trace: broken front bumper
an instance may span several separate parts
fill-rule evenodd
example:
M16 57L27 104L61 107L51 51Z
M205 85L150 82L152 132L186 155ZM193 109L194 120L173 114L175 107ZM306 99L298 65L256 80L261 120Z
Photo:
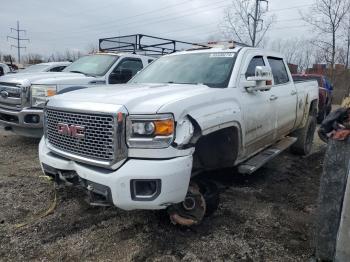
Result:
M39 159L44 172L51 168L51 174L58 171L62 173L72 171L76 173L80 179L87 185L86 189L91 190L103 191L107 198L110 196L111 202L116 206L124 210L143 209L163 209L172 204L182 202L186 195L188 188L191 174L192 164L192 155L163 160L148 159L129 159L117 170L113 171L98 167L81 164L65 158L56 155L48 149L43 138L39 145ZM135 181L155 181L154 184L157 189L156 193L148 197L142 197L135 195Z

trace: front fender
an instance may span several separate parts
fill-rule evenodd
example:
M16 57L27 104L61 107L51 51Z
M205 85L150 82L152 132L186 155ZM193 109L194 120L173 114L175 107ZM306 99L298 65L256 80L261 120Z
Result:
M187 113L198 123L201 130L202 135L206 135L221 129L229 127L234 126L241 129L240 122L241 124L241 111L238 105L234 104L232 101L228 102L217 104L208 105L204 107L200 107Z

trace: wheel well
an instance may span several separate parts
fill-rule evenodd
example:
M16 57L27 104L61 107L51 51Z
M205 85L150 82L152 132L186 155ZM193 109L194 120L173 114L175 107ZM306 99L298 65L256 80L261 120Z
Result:
M206 135L200 137L195 144L195 148L193 168L196 169L208 169L228 167L232 167L237 157L239 151L240 135L239 131L237 127L229 127L222 129Z

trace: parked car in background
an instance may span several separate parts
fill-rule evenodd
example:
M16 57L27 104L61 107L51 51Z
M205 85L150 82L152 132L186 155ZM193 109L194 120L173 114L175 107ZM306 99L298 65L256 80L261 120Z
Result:
M4 92L5 96L0 96L0 124L7 130L12 131L20 135L32 137L41 137L43 124L43 108L48 99L54 95L94 86L98 84L113 84L124 83L128 81L139 71L155 59L147 56L117 52L115 53L99 53L86 56L80 58L68 66L61 72L39 72L10 74L0 77L0 92Z
M319 90L319 98L318 111L317 122L320 124L331 111L332 107L332 92L333 88L330 82L325 76L318 74L293 74L293 79L295 82L309 80L315 80L318 82Z
M199 223L206 213L210 213L217 202L211 196L213 191L199 174L206 171L237 166L239 172L250 174L291 145L293 152L304 155L310 152L315 131L318 100L318 85L316 81L294 82L282 54L251 47L212 48L208 46L163 56L155 61L124 85L104 86L79 90L56 96L49 100L45 108L44 135L39 146L39 158L45 174L67 184L81 186L87 190L92 205L113 205L125 210L140 209L167 209L172 222L188 226Z
M188 46L193 47L193 43L186 42L140 34L121 36L109 38L103 38L99 39L99 52L79 58L67 67L61 72L51 72L15 74L0 78L0 92L4 91L8 95L0 96L0 125L4 126L6 130L11 130L20 135L35 137L41 137L43 130L43 109L49 98L55 95L99 85L121 84L129 81L137 73L159 57L165 54L183 50L184 46Z
M10 73L11 71L10 67L6 64L2 63L0 63L0 76Z
M19 73L28 73L47 72L60 72L64 70L67 66L71 64L71 62L67 61L63 62L53 62L41 63L33 65L30 66L24 69L19 71Z
M11 73L17 73L19 69L18 65L11 63L6 63L9 67L11 71Z

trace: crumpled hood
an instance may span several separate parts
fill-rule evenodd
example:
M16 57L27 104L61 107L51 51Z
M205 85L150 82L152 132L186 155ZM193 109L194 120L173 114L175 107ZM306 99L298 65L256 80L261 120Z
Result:
M81 78L85 79L87 78L85 75L77 73L63 72L41 72L37 73L22 73L8 74L1 77L0 78L0 82L15 83L20 84L25 86L29 86L31 84L60 84L61 81L64 80ZM91 79L95 79L92 76Z
M65 101L76 104L80 102L105 104L114 105L121 105L125 106L129 113L136 114L140 113L144 114L151 113L156 113L160 108L166 104L201 94L214 92L213 88L210 88L204 85L172 84L126 84L122 85L116 85L98 86L96 87L83 89L58 95L50 99L48 106L50 106L50 102L62 102L63 105Z

